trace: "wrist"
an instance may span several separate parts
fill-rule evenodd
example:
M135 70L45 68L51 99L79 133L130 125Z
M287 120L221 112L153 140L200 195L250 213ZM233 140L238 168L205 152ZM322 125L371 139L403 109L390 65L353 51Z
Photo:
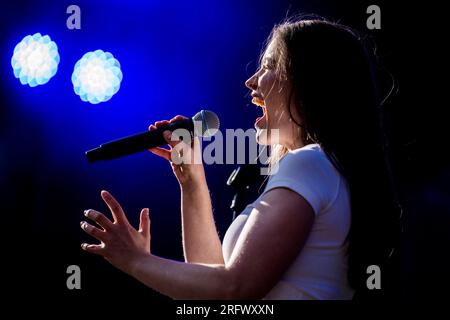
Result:
M180 186L182 192L191 192L199 190L205 191L203 190L208 189L205 176L203 175L204 176L196 177L191 177L183 180L179 182Z
M127 273L133 277L137 277L145 264L149 262L147 261L152 258L152 254L139 254L130 259L126 273Z

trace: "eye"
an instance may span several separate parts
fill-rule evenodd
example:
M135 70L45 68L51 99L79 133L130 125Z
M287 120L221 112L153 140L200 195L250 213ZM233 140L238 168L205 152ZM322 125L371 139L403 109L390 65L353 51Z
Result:
M271 66L268 64L266 63L260 66L260 70L258 71L263 72L271 69Z
M258 77L257 78L261 76L265 71L264 67L262 66L260 66L255 73L254 76Z
M273 58L268 58L264 59L264 60L262 64L262 68L267 69L269 70L274 68L275 64L275 62Z

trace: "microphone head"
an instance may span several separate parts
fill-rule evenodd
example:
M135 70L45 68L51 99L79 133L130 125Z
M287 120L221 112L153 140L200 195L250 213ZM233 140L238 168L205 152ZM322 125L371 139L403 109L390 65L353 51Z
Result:
M210 137L214 135L218 131L220 126L220 122L218 116L214 112L207 110L201 110L191 119L196 123L201 122L201 128L198 128L198 126L194 126L196 135L203 137Z

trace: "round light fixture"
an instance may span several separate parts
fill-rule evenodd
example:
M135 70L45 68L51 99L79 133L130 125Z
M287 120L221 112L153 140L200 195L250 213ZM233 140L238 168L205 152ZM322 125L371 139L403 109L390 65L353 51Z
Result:
M118 92L123 77L119 62L111 53L100 50L86 53L75 65L72 77L72 81L75 93L80 96L81 100L96 104L102 102L108 101L112 96Z

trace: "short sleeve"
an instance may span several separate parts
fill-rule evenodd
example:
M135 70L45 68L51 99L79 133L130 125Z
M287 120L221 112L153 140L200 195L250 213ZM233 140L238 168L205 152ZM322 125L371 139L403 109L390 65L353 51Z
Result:
M319 149L306 149L302 148L290 152L283 157L278 164L278 168L270 178L264 191L265 192L278 187L282 187L287 188L299 194L310 204L314 211L315 215L317 215L328 207L328 205L332 202L336 195L339 182L339 174L335 169L324 153Z

